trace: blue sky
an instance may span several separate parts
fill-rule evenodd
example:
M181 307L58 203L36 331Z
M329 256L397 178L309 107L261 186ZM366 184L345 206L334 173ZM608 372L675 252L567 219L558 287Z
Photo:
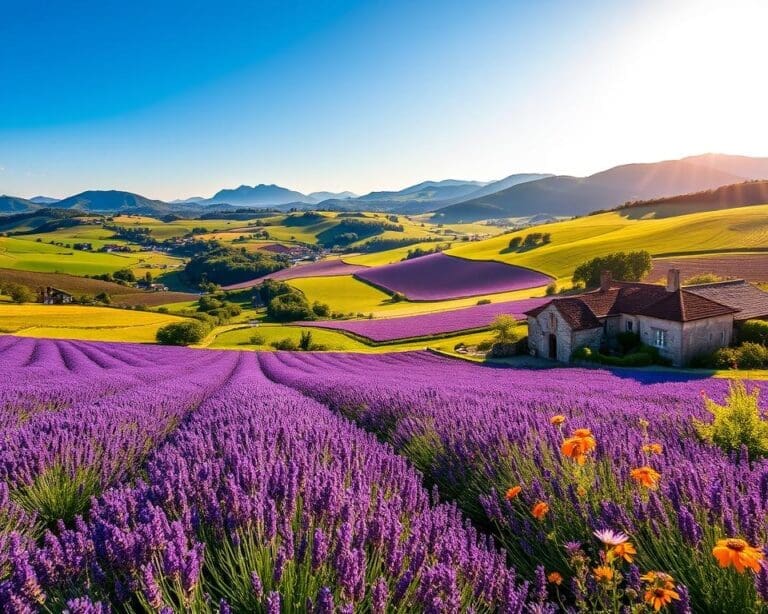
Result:
M710 151L768 155L763 107L768 91L757 75L763 70L762 25L768 15L763 2L745 0L728 4L706 0L611 2L416 1L358 2L335 0L320 2L119 2L114 0L57 2L0 2L0 194L65 196L89 188L126 189L157 198L208 196L221 187L273 182L303 191L396 188L427 179L453 178L494 179L516 172L590 173L618 163L670 158Z

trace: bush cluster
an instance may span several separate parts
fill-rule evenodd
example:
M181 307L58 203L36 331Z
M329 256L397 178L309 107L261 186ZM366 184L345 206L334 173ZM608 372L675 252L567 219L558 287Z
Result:
M204 322L197 320L189 320L182 322L176 322L163 326L157 331L156 336L158 343L166 345L187 345L200 342L206 336L210 330L210 326Z

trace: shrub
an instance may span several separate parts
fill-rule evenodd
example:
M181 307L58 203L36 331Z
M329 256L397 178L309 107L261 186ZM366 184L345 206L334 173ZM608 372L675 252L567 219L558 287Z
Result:
M517 321L511 315L501 314L494 319L490 327L495 335L495 341L499 344L514 344L519 338L519 334L517 330Z
M156 338L160 344L169 345L187 345L201 341L211 329L202 322L191 320L189 321L172 323L162 327L157 331Z
M523 240L521 236L517 236L510 239L508 247L511 250L515 250L519 249L522 245Z
M476 347L477 351L481 352L485 352L490 351L494 344L494 339L486 339L478 343Z
M394 303L405 301L406 299L405 295L399 292L395 292L392 296L390 300Z
M479 299L476 304L478 305L482 305L491 304L492 301L489 299Z
M573 352L571 357L573 361L590 361L594 360L594 354L590 347L583 346L578 348Z
M709 356L709 362L702 366L707 366L719 369L734 369L738 368L738 351L734 348L726 347L717 350Z
M552 296L556 294L557 290L557 286L555 282L553 282L546 286L546 295L548 296Z
M15 283L9 283L3 286L3 293L9 296L14 303L23 303L34 302L36 297L35 293L27 287L23 285Z
M108 305L112 303L110 295L106 292L101 292L95 296L95 300L102 303Z
M169 313L169 309L168 308L164 306L161 306L157 308L157 312L160 313L165 314Z
M740 369L759 369L768 365L768 348L756 343L746 342L737 348L737 364Z
M263 335L259 334L254 334L256 335L252 335L249 339L249 343L252 345L265 345L266 343L266 339Z
M699 435L702 439L715 445L727 452L737 451L745 446L752 458L768 456L768 420L763 418L758 404L759 388L755 387L750 393L742 381L731 382L724 406L720 405L704 396L706 410L713 416L712 423L706 423L694 419L694 424Z
M684 285L694 285L712 283L723 281L723 278L713 273L705 273L692 276L684 280Z
M739 330L739 339L743 342L750 342L759 344L764 346L768 346L768 322L759 320L749 320L743 324Z
M313 345L312 340L312 331L302 331L300 335L299 348L304 351L308 351L311 350Z
M299 349L296 341L290 338L283 338L283 339L271 342L270 345L274 348L278 350L289 351L295 351Z
M319 301L315 301L312 305L312 310L315 315L319 317L328 318L331 312L329 304L320 303Z

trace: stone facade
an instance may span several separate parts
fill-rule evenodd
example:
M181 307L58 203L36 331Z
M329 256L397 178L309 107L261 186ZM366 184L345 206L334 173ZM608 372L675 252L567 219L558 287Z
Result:
M528 318L528 346L534 355L568 363L574 350L585 345L598 351L603 337L603 329L599 328L580 331L573 331L563 317L554 306L550 305L537 316Z

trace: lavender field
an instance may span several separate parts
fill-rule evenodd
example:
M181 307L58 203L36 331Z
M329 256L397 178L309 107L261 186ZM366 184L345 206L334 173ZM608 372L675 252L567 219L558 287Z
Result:
M553 280L548 276L533 270L493 261L471 260L437 253L388 265L370 268L356 272L355 277L391 292L398 292L415 301L437 301L539 287L547 284Z
M4 612L458 612L655 611L762 612L768 598L768 573L763 552L768 536L768 462L741 450L729 454L698 438L691 418L706 419L705 398L720 402L730 393L728 381L657 373L564 369L536 371L485 367L418 352L377 356L320 353L247 353L0 337L2 443L0 450L0 606Z
M350 275L367 270L368 267L360 265L349 264L339 259L329 259L289 267L264 276L224 287L225 290L234 290L248 288L256 286L268 279L281 280L286 280L307 277L338 276Z
M446 311L393 318L361 320L330 320L302 322L302 326L311 326L346 331L376 342L382 342L438 335L467 330L487 328L498 315L507 314L522 320L525 312L542 304L547 299L533 298L520 300L493 303Z

